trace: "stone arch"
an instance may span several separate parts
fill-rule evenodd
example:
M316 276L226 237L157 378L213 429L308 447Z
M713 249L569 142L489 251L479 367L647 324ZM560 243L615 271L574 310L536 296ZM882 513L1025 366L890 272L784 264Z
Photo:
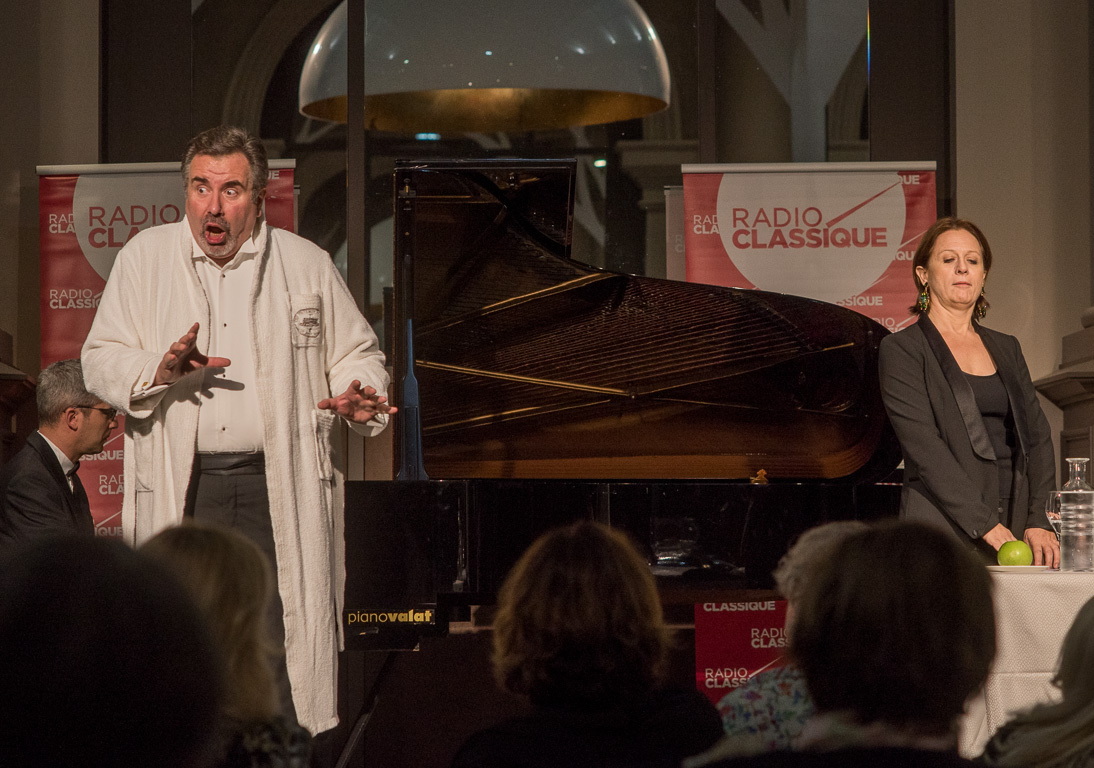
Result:
M283 57L301 31L318 17L330 13L332 5L331 0L278 0L271 7L251 36L236 64L223 102L222 123L242 126L257 133L260 126L263 109L272 77Z

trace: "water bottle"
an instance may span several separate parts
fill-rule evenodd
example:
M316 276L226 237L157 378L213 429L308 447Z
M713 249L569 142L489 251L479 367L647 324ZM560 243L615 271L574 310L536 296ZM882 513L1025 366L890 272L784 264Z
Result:
M1069 479L1060 493L1060 507L1061 527L1060 538L1062 571L1094 571L1094 490L1085 482L1086 470L1089 458L1068 458L1069 472Z

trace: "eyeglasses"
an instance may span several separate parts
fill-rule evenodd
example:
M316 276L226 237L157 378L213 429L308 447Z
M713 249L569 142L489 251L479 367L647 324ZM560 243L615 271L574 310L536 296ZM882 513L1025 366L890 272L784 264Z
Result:
M118 412L116 408L109 408L90 406L73 406L77 408L95 410L104 414L109 422L114 420Z

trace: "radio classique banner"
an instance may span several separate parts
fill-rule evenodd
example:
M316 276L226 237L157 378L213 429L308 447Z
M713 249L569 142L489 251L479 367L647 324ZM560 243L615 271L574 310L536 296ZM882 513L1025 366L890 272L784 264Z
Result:
M39 166L41 368L62 359L79 357L116 255L124 244L143 228L181 221L185 215L184 185L178 163L141 163L137 164L59 166ZM121 536L121 497L123 486L123 442L124 416L119 416L119 425L101 453L82 459L80 475L88 496L98 535ZM265 213L269 225L295 232L294 160L271 160Z
M696 689L703 693L716 705L727 694L761 672L783 666L787 640L784 629L787 604L785 600L766 599L753 601L725 602L711 602L694 605L695 637Z
M852 308L895 331L912 321L908 309L916 299L910 264L920 237L936 218L935 162L895 163L822 163L711 165L683 165L686 281L740 288L751 288L812 298Z
M910 265L920 237L936 218L935 162L909 163L860 163L701 165L683 165L685 277L690 282L791 294L847 306L895 331L912 321L909 308L917 300ZM758 673L784 665L786 601L772 600L706 603L695 605L696 686L715 703Z

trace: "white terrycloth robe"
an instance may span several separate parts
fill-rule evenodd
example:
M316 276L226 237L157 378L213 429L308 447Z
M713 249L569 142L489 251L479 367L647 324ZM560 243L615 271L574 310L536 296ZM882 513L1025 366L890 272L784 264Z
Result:
M266 474L277 559L277 577L284 608L287 666L299 722L315 734L338 724L336 704L337 651L341 645L341 617L344 583L343 479L331 454L331 428L338 417L315 407L321 399L344 392L354 378L384 394L389 380L375 334L361 314L327 253L307 240L262 224L258 239L260 247L250 299L251 342L263 425ZM81 356L88 390L126 413L122 526L126 541L137 546L159 531L181 522L196 444L201 373L191 374L157 394L134 400L130 396L145 365L160 358L196 321L201 324L197 349L208 352L210 309L192 261L192 238L186 220L141 231L119 252ZM388 417L381 415L357 430L371 436L384 428Z

